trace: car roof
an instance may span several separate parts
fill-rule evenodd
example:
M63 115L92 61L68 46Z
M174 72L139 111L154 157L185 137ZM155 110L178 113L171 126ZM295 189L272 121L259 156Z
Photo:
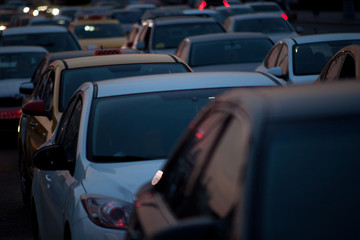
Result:
M66 64L68 68L91 67L95 66L112 65L124 64L151 63L175 63L179 62L184 63L181 59L176 56L168 54L116 54L114 55L108 55L92 56L73 58L65 59L61 60Z
M15 53L32 52L41 52L48 53L48 51L44 48L40 46L2 46L4 47L0 47L0 52L3 53Z
M295 37L294 37L289 38L293 40L298 44L302 44L316 42L333 41L350 40L354 40L359 39L360 41L360 33L340 33L342 34L336 33L324 33L322 34L318 34L302 35Z
M66 32L68 31L67 28L60 26L51 26L45 25L47 26L27 26L17 27L7 28L6 30L2 31L2 35L4 36L9 35L28 34L35 33L41 33Z
M248 13L239 15L235 15L228 17L236 20L240 20L255 19L259 19L274 18L278 18L284 20L281 16L282 15L271 13L266 12L266 13L261 12L255 13Z
M145 93L167 91L198 89L206 89L226 87L241 87L264 86L279 86L275 81L263 74L255 72L190 72L188 73L176 73L156 75L139 76L115 79L97 82L98 88L98 93L97 97L105 97L117 95L121 95Z
M237 90L231 91L217 99L222 101L229 102L240 105L253 117L254 121L260 117L259 114L264 114L266 111L266 119L270 121L293 120L302 120L312 118L325 117L329 117L333 115L345 115L351 113L360 113L360 104L354 104L360 102L360 81L343 81L339 82L333 82L314 84L294 85L290 85L283 88L273 88L270 90L265 88L253 89L247 91Z
M270 38L266 35L262 33L258 32L227 32L225 33L213 33L209 34L199 35L188 37L189 40L194 43L197 42L209 41L213 41L233 39L247 39L260 38L269 39L271 42Z

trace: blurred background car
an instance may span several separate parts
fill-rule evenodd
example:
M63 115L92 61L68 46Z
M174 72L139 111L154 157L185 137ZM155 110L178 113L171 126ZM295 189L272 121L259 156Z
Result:
M111 12L111 16L113 19L117 19L121 24L125 32L126 36L128 36L130 32L132 25L140 21L143 14L143 12L139 10L135 9L125 9L121 8L123 9L112 9Z
M221 23L212 18L207 18L192 16L179 16L177 17L163 17L146 20L141 27L135 38L132 48L145 53L161 53L174 54L177 47L182 40L186 37L211 33L226 32Z
M129 226L127 239L150 239L154 240L177 239L210 239L214 240L241 239L303 239L323 237L327 239L343 238L345 231L347 238L354 239L360 237L356 220L360 211L360 194L354 191L360 183L359 166L360 144L360 105L355 103L360 102L360 81L344 82L335 84L322 84L294 85L283 88L257 88L229 91L207 105L188 127L162 169L155 174L153 179L139 189L135 198Z
M243 4L236 4L238 5L224 6L219 6L214 8L215 11L219 13L223 16L223 20L222 23L224 23L225 19L231 16L236 15L247 14L256 12L250 6Z
M0 31L2 31L9 27L10 21L12 16L16 14L17 13L12 10L0 10Z
M19 91L20 84L29 80L42 57L48 53L46 49L36 46L11 46L7 47L0 47L0 133L6 132L12 135L17 135L17 128L21 112L21 107L23 100L23 96Z
M192 71L188 65L178 57L169 55L137 54L113 54L111 55L100 55L84 57L70 58L53 61L42 74L39 80L27 102L22 107L23 111L20 116L19 125L18 144L19 166L21 181L21 188L23 201L26 207L30 205L31 184L33 179L34 167L32 159L32 154L43 144L50 139L71 97L79 86L85 82L93 82L116 78L145 75L184 72L190 72ZM109 50L105 49L99 51L105 53ZM42 107L40 112L39 107Z
M128 225L128 220L132 207L134 194L140 186L151 180L154 173L162 167L177 140L196 114L219 94L227 90L238 87L265 85L278 86L277 83L259 73L232 73L177 73L116 79L83 85L70 102L62 117L52 139L34 153L34 162L37 169L34 176L33 193L34 205L33 222L38 224L39 238L47 239L69 239L97 239L109 236L119 239L124 239Z
M294 37L299 36L300 29L298 30L293 27L289 22L279 15L272 14L266 13L254 13L250 14L235 15L229 17L224 21L224 26L227 32L260 32L265 34L269 36L272 40L275 43L280 40L287 37Z
M32 45L41 46L45 48L50 52L68 51L75 50L83 50L79 42L75 36L67 28L60 26L24 26L22 27L12 27L0 32L0 46L6 46L13 45L11 46Z
M286 20L288 20L288 17L284 10L276 1L248 1L250 2L246 2L244 5L251 7L254 11L254 12L261 13L273 13L279 15L285 19Z
M344 33L340 34L334 33L330 33L326 34L317 34L305 35L297 37L287 38L283 39L273 46L263 61L256 70L269 73L277 77L285 80L290 84L313 83L317 78L327 63L336 52L348 45L360 43L360 34L356 33Z
M100 19L96 20L92 19L90 20L79 20L71 22L69 27L70 31L76 35L83 49L95 49L116 48L120 48L126 41L126 34L120 22L116 19Z
M316 83L320 82L335 81L340 81L352 79L353 80L360 80L360 44L353 44L344 47L337 52L332 57L325 66L319 75L315 82Z
M244 33L225 33L207 34L185 38L179 45L176 51L176 55L183 59L195 72L200 71L254 71L262 62L266 55L273 45L272 40L264 34L251 32L247 33L243 32Z
M41 16L37 17L34 17L30 19L28 24L26 24L30 26L49 25L62 26L66 28L68 28L70 24L71 20L71 18L66 16L62 16L46 17Z
M226 7L234 5L243 4L241 0L193 0L189 1L190 6L193 6L193 8L201 10L206 9L211 9L218 6L224 6Z

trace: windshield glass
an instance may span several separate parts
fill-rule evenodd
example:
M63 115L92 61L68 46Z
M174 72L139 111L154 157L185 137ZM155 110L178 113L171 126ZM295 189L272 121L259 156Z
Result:
M252 19L237 21L235 23L235 32L259 32L267 34L268 33L288 33L293 32L293 30L286 21L281 17L277 18L270 18L256 19Z
M209 65L231 64L240 63L246 63L261 62L264 58L273 45L270 39L244 39L226 40L206 42L197 43L192 45L191 51L191 55L189 59L189 64L191 67Z
M359 44L360 40L340 40L342 41L323 42L304 44L294 46L293 50L293 54L294 74L297 75L302 75L319 74L334 54L342 48L348 45L355 44Z
M46 55L46 52L21 52L19 53L0 54L0 80L4 79L15 78L28 78L30 79L37 66L44 55Z
M206 34L213 33L219 33L224 31L220 24L214 22L210 23L197 23L183 24L171 25L157 26L154 31L154 36L152 46L153 49L159 49L176 48L183 39L190 36Z
M65 32L59 33L49 33L29 34L7 35L3 35L0 39L0 46L7 46L14 45L19 46L24 45L28 46L29 45L37 45L41 46L45 48L50 52L68 51L75 50L82 50L80 45L76 41L69 33Z
M98 162L146 160L167 158L181 134L201 108L210 101L217 95L228 89L227 87L222 89L209 89L163 92L131 95L97 99L92 109L89 125L88 145L88 158Z
M342 116L335 119L329 118L310 121L301 121L289 124L284 122L275 124L271 127L266 142L267 147L261 160L261 165L264 169L262 181L263 195L254 197L262 203L256 207L262 206L259 218L259 227L262 231L262 239L319 239L335 239L352 238L347 232L352 233L359 232L358 222L360 211L360 194L358 190L360 183L359 169L360 165L360 116Z
M90 24L88 25L79 25L75 27L74 32L76 36L80 39L99 38L123 37L125 36L125 34L120 24Z
M141 63L143 64L128 64L114 65L102 66L87 68L83 68L64 70L61 76L60 90L59 109L61 112L64 110L73 94L80 85L86 82L92 82L110 79L155 74L176 73L189 72L189 70L186 66L181 63L152 63L147 64Z

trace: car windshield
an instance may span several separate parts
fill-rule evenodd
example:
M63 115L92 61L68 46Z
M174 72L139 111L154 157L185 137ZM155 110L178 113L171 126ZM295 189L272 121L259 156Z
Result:
M44 52L23 52L21 53L12 53L0 54L0 80L6 79L17 78L26 78L30 79L35 69L39 63L43 56L47 54Z
M191 55L189 59L189 64L191 67L209 65L229 64L242 63L246 63L261 62L264 58L273 45L272 41L264 38L262 39L246 39L226 40L216 41L197 43L192 45L191 51Z
M126 24L129 23L134 23L140 20L142 16L142 12L140 11L131 11L125 12L127 11L124 11L120 12L116 12L112 13L114 18L115 18L122 23Z
M294 75L302 75L319 74L334 54L342 48L348 45L355 44L359 44L360 40L343 40L339 41L323 42L304 44L294 46L293 50L293 69Z
M64 19L42 19L40 20L36 21L31 21L30 25L38 26L41 25L54 25L68 27L70 24L70 20Z
M251 5L252 9L254 9L255 12L281 12L282 10L279 6L273 5Z
M86 82L92 82L110 79L155 74L176 73L189 72L189 69L184 65L180 63L144 63L140 64L129 64L113 65L93 67L89 68L85 68L71 69L63 71L61 76L59 104L59 109L61 112L64 110L73 94L80 85Z
M335 119L329 118L312 121L300 121L290 124L282 122L275 124L270 128L266 144L262 149L261 165L264 169L261 184L263 195L254 197L261 204L256 206L259 213L257 225L261 232L261 239L318 239L319 235L321 239L349 239L353 237L345 233L358 233L359 227L358 223L360 211L360 193L358 189L360 182L359 167L360 169L360 115L344 116Z
M36 45L41 46L45 48L50 52L70 51L73 50L82 50L80 45L76 41L69 33L65 32L59 33L42 33L34 34L36 33L29 34L3 35L0 39L0 46L7 46L14 45L18 46L25 45L27 46L32 45Z
M220 24L215 22L207 23L197 23L193 23L183 24L158 26L155 28L153 41L152 46L153 49L163 49L176 48L183 39L190 36L206 34L213 33L220 33L224 31Z
M238 21L235 22L234 32L261 32L266 34L271 33L288 33L293 32L293 29L287 23L283 18L279 17L280 18L272 18L254 19L250 19Z
M87 25L79 25L75 27L74 32L76 36L80 39L99 38L123 37L125 36L125 34L120 24L89 24Z
M208 103L217 95L230 88L220 88L218 89L205 89L162 92L129 95L106 98L96 99L92 109L91 116L89 123L88 148L88 158L97 162L114 162L159 159L167 158L180 136L194 117L204 105Z

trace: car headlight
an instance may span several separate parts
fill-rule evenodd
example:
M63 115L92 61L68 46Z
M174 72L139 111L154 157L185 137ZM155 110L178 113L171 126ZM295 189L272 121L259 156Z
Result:
M81 201L84 207L87 212L90 219L96 224L103 227L119 229L127 229L128 227L129 217L132 205L131 203L123 201L113 198L99 195L89 194L85 194L81 196Z

